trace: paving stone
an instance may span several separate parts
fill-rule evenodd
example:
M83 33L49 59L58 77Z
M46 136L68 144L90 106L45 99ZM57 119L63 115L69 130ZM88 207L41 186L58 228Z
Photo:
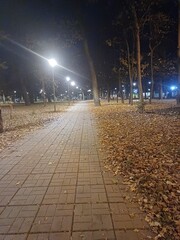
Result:
M102 173L104 180L104 181L106 185L110 185L115 184L113 185L119 184L117 185L121 184L122 180L122 178L118 176L114 176L112 173L112 172L106 170L102 172ZM123 190L125 189L125 185L123 185L123 188L119 188ZM103 164L104 166L104 163Z
M1 187L9 188L10 187L21 187L24 182L28 176L27 174L23 175L18 175L20 174L16 175L6 174L1 180Z
M79 165L77 161L77 163L75 162L70 162L68 163L59 163L56 168L55 172L58 173L56 172L62 173L66 173L64 172L69 173L77 173Z
M71 229L72 221L74 206L69 204L67 205L42 205L40 208L36 218L34 222L32 227L31 232L44 232L63 231L70 231Z
M25 234L20 234L12 235L14 234L10 235L6 234L7 235L0 235L0 240L26 240L27 239L27 235Z
M45 187L48 186L50 181L52 177L52 174L31 174L26 180L23 185L23 187L43 187L41 186Z
M45 174L45 173L47 174L54 173L57 163L52 163L54 162L50 161L49 162L36 165L36 167L32 170L32 174Z
M128 214L128 212L129 214L128 209L125 203L123 202L119 202L121 203L110 203L110 208L112 212L112 213L121 215L124 214Z
M92 172L88 173L79 173L78 176L78 183L79 187L81 185L103 185L103 180L102 176L100 172Z
M0 207L0 215L2 213L5 208L6 207Z
M124 193L123 191L119 189L119 186L114 184L115 185L106 185L106 189L109 202L124 202Z
M121 231L116 231L116 238L120 240L139 240L139 238L137 232L136 232L132 230L123 230Z
M75 186L77 182L77 173L74 173L64 172L62 173L56 173L54 174L50 183L50 186Z
M79 170L80 174L82 172L94 172L92 173L96 172L100 172L101 170L99 163L82 163L80 164L79 165Z
M83 232L73 232L72 236L72 240L106 240L104 239L111 240L116 240L115 236L113 231L90 231L86 232L87 231Z
M26 239L29 240L70 240L70 233L62 232L64 233L45 233L33 234L29 234L28 238Z
M70 203L74 203L75 198L75 194L76 188L75 186L70 186L66 185L68 186L64 186L54 187L52 186L48 187L48 189L45 195L43 200L43 204L55 204L66 203L64 204Z
M87 163L91 162L95 162L99 163L99 159L98 154L90 154L86 155L88 154L82 154L81 152L80 159L80 163L83 162L89 162Z
M22 175L26 174L30 174L32 172L33 168L33 166L28 166L25 164L19 164L15 166L7 173L11 175L14 174L19 175L24 174Z
M73 231L81 231L94 230L109 229L113 229L112 224L109 208L108 204L78 204L75 206L74 217Z
M41 203L46 191L47 187L26 187L19 189L17 193L15 195L10 202L10 205L36 205Z
M38 206L15 206L17 207L9 206L11 207L6 207L4 211L1 213L0 218L0 233L8 234L10 233L14 234L19 233L26 233L30 230L31 226L32 223L38 210Z
M6 206L8 203L9 205L9 203L15 194L18 190L18 188L16 187L11 187L7 188L3 187L2 189L0 186L0 206Z
M107 199L105 190L104 185L88 185L86 186L77 186L76 201L76 203L88 203L107 202Z

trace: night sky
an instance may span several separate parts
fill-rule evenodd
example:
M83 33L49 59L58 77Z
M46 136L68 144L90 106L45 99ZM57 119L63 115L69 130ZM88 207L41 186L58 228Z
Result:
M112 72L113 66L119 64L119 56L118 49L109 48L106 44L106 40L114 37L116 33L113 28L112 23L121 10L121 1L113 0L106 1L101 0L97 1L82 1L81 5L76 4L80 1L60 0L0 0L0 31L7 35L9 39L29 48L47 58L54 57L63 66L77 73L77 75L59 68L56 72L56 77L63 86L64 78L67 74L81 85L87 88L91 86L90 76L86 59L83 49L81 39L81 35L76 24L79 19L78 11L81 11L86 34L98 77L100 85L110 81L114 87L116 81ZM30 66L35 63L44 65L44 69L48 68L44 60L28 52L10 41L1 41L0 47L1 61L6 61L8 65L8 70L6 74L9 78L14 61L18 65ZM164 1L164 3L161 10L167 13L174 21L173 26L162 45L165 56L170 56L176 59L177 43L177 4L175 0ZM142 49L146 51L147 47L146 43L142 43ZM10 85L15 85L16 81L15 76L10 75L15 81ZM102 78L102 72L105 77Z

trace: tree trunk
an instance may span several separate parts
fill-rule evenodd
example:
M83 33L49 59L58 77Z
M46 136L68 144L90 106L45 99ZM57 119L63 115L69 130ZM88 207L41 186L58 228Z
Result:
M0 110L0 133L4 132L3 131L3 122L1 108Z
M143 102L143 90L142 85L141 70L141 61L140 46L140 38L139 27L136 34L137 40L137 72L138 78L139 94L140 102Z
M46 106L46 102L45 89L45 85L44 78L41 83L42 83L42 92L43 102L44 106Z
M160 80L159 87L159 99L163 99L163 95L162 84L162 80Z
M98 90L98 86L96 74L92 58L91 58L89 49L88 44L86 39L84 39L84 48L85 52L88 62L90 70L92 81L93 94L94 102L95 106L100 106L100 102Z
M133 89L132 74L131 63L130 59L130 55L129 44L127 40L126 41L127 52L128 60L128 72L129 74L130 88L129 102L132 106L133 104L133 95L132 97L133 91L132 93Z
M30 91L29 94L29 99L31 104L34 104L34 95L32 91Z
M119 71L119 90L122 104L124 104L124 96L122 86L122 80L120 74L120 68Z
M151 47L150 57L151 61L150 61L151 75L151 84L150 97L149 102L151 105L152 99L154 96L154 75L153 62L153 58L154 52L152 48Z
M178 0L178 88L177 101L178 106L180 103L180 0Z
M119 88L118 86L116 92L117 93L116 100L118 104L118 98L119 92Z
M21 80L21 85L23 98L25 102L25 105L28 106L30 105L30 101L29 96L27 92L27 90L23 79L21 76L20 82Z
M109 104L110 101L110 87L108 82L107 89L107 100Z
M135 8L133 8L134 19L135 23L135 29L136 43L137 59L137 73L138 81L139 95L140 103L143 103L143 91L142 84L141 67L141 57L140 40L140 32L139 25L136 12Z

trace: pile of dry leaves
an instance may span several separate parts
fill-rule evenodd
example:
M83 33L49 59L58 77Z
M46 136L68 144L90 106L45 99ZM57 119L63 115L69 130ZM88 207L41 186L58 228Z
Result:
M34 130L38 128L48 122L55 119L60 116L60 114L68 107L66 106L61 104L57 104L57 112L54 112L52 104L47 104L44 108L43 104L35 104L30 106L18 105L14 106L12 113L9 108L2 108L2 115L4 128L4 132L0 134L0 151L2 150L13 142L17 139L23 136L29 132Z
M179 180L180 142L180 118L178 112L168 108L168 104L154 104L146 107L147 112L142 114L138 113L135 106L123 105L107 105L107 104L93 110L97 119L99 128L99 133L102 144L107 154L107 158L105 161L106 166L111 169L114 173L123 175L126 180L130 185L130 189L137 194L138 201L147 214L146 220L157 234L156 239L176 240L180 238L179 202L180 198ZM166 107L165 111L161 110Z

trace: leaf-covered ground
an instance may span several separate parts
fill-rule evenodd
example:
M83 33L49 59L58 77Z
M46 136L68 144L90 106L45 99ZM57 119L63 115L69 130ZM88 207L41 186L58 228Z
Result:
M47 104L44 108L43 104L36 104L29 106L19 105L15 105L13 110L12 113L11 113L9 108L2 108L2 115L4 128L4 132L0 134L0 151L1 151L6 147L8 146L17 139L21 138L22 137L29 132L30 132L42 126L46 123L55 119L60 116L61 113L67 109L67 105L63 105L59 103L58 105L57 103L57 112L54 112L53 104Z
M131 191L135 192L140 205L147 213L146 220L157 234L156 239L176 240L180 239L180 208L179 204L180 196L179 182L180 164L180 117L178 107L174 111L168 103L162 104L155 103L151 105L146 105L146 109L147 113L142 114L138 113L135 106L124 105L120 104L102 104L102 106L97 108L92 108L97 120L99 128L99 134L103 148L107 155L105 162L105 166L116 174L123 175L125 180L129 185Z

